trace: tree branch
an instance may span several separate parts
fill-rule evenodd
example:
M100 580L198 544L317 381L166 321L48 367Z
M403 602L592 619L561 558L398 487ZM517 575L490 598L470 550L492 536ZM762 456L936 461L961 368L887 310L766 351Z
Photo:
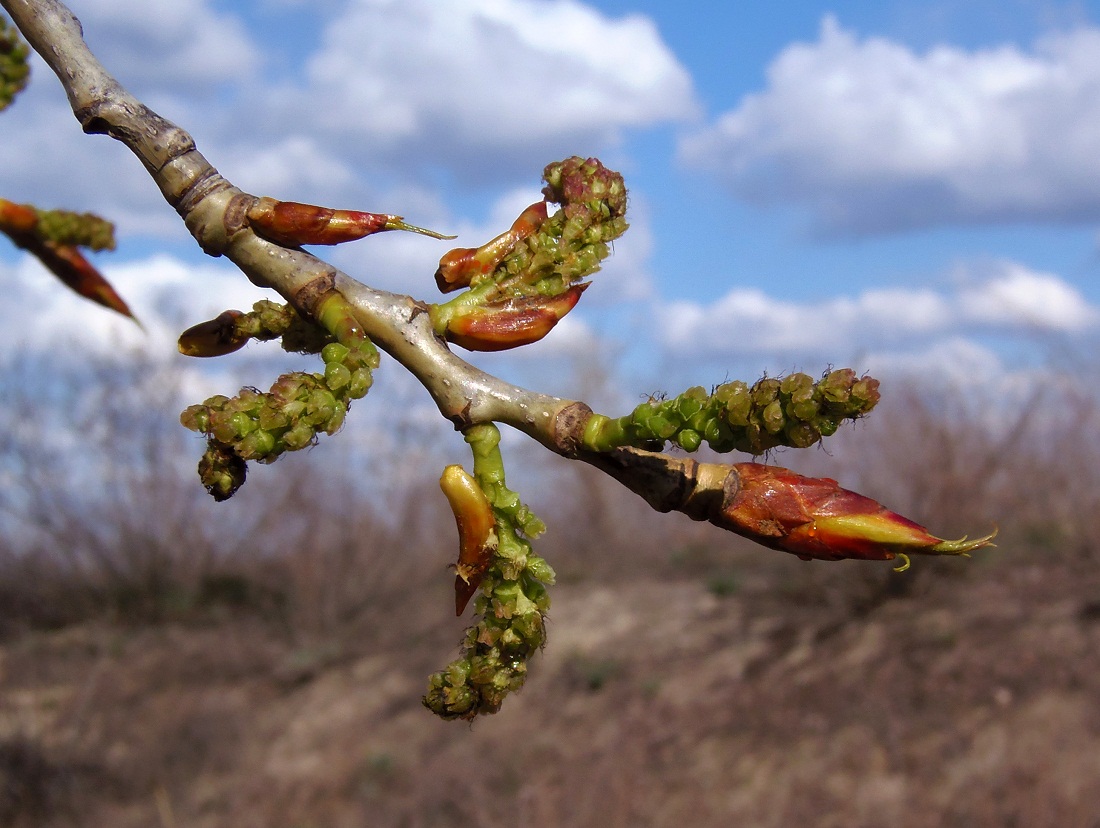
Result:
M85 132L108 135L124 144L138 157L204 251L212 256L227 256L254 284L275 290L304 315L312 316L319 298L335 288L350 301L367 335L422 381L443 414L459 428L492 420L512 425L557 452L569 453L574 435L559 433L558 414L576 403L533 392L505 382L474 367L450 351L432 329L425 305L414 298L371 288L307 252L273 243L254 233L243 217L257 199L230 184L197 149L189 133L156 114L128 93L102 66L85 44L79 20L58 0L0 0L22 33L58 77Z

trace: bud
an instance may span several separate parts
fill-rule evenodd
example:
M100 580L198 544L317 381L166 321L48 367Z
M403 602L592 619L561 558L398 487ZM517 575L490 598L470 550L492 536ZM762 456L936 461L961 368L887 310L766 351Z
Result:
M710 517L713 523L769 547L794 554L803 559L839 560L843 559L892 560L900 555L907 567L908 554L965 555L974 550L990 545L995 533L973 540L947 541L934 536L924 527L887 509L876 501L840 487L834 479L804 477L784 468L751 463L733 465L741 483L735 494L725 499L719 513Z
M449 465L444 470L440 479L440 486L454 514L459 536L459 556L455 568L456 616L462 614L469 600L477 590L485 573L491 564L498 542L496 531L496 520L490 502L476 481L460 465Z
M347 358L351 351L348 347L338 342L328 343L322 350L321 353L322 360L328 365L342 363Z
M450 251L441 258L435 277L440 292L446 293L469 286L476 277L491 273L516 246L519 242L537 232L547 217L547 206L544 200L527 207L515 221L509 230L478 248L457 248Z
M31 205L19 204L0 198L0 230L10 234L32 234L36 231L38 224L38 211Z
M565 206L567 215L571 217L575 211L586 208L598 212L606 219L620 218L626 214L627 192L621 175L605 167L599 160L594 158L585 159L575 156L565 160L548 165L544 171L543 177L547 184L543 191L547 199Z
M33 207L0 199L0 232L8 235L15 244L33 255L60 280L79 295L130 318L135 318L127 305L93 265L89 263L76 246L51 239L43 235L40 219L42 214ZM52 210L51 215L67 217L63 223L70 220L81 225L87 217L95 220L97 226L89 233L97 237L111 232L111 225L100 219Z
M127 304L101 274L75 247L55 244L48 242L43 242L25 248L34 255L59 279L78 294L100 305L137 321Z
M198 469L201 481L216 501L221 502L231 497L245 482L247 467L245 462L231 447L212 440L199 462Z
M557 296L537 296L509 299L498 302L459 309L446 323L443 335L449 341L471 351L501 351L533 343L545 337L567 313L575 307L588 283L573 286Z
M227 310L214 319L194 325L183 332L178 339L178 350L182 355L194 357L216 357L232 353L243 347L250 339L249 334L236 323L245 315L237 310Z
M362 238L378 232L393 230L403 230L441 239L455 238L405 223L402 216L336 209L263 197L256 200L249 209L247 215L250 225L256 233L271 241L288 246L311 245L333 245Z

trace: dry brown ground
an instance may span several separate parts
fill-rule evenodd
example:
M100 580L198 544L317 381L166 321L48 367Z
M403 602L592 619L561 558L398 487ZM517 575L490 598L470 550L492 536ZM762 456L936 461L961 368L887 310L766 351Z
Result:
M1004 549L963 567L916 562L927 570L900 576L860 564L803 564L791 559L756 567L753 552L737 573L703 562L671 579L641 578L626 582L573 581L556 587L550 640L523 692L498 715L471 724L438 722L418 704L427 673L450 659L459 628L441 621L447 600L444 584L397 637L378 618L343 639L304 641L253 612L213 613L188 621L136 627L94 623L12 636L0 647L0 823L21 826L263 826L729 826L999 826L1081 828L1100 826L1100 572L1084 557L1053 561Z

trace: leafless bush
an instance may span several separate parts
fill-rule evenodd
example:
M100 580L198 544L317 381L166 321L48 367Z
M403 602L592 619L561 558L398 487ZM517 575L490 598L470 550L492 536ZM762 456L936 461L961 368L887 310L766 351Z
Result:
M447 534L444 501L425 511L423 498L389 499L378 505L380 485L331 454L288 458L278 473L263 473L230 505L214 503L199 485L192 466L199 452L194 438L175 423L182 404L177 376L131 354L70 370L29 354L4 365L5 405L0 414L0 473L7 483L0 491L0 629L55 627L102 615L133 624L245 610L259 612L298 636L329 636L384 606L393 612L403 589L422 582L421 571L444 583L449 551L430 545Z

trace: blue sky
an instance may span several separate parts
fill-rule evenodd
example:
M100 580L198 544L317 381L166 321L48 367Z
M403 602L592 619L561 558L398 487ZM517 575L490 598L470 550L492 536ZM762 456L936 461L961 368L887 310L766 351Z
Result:
M1100 2L709 2L502 0L180 0L73 0L87 37L107 67L146 102L194 133L204 154L238 186L259 195L404 214L416 223L460 234L459 245L479 244L501 230L537 193L542 165L567 154L596 154L627 175L633 226L584 302L532 356L585 355L604 344L629 383L652 383L659 370L676 386L837 364L884 373L911 371L1012 382L1057 356L1087 354L1100 324ZM0 118L0 196L103 213L119 221L120 250L98 260L146 323L146 339L96 309L80 308L13 251L0 245L0 278L90 341L142 344L168 352L178 327L263 296L220 264L199 254L136 161L116 144L80 133L52 76L39 66L31 90ZM444 247L419 237L390 235L323 254L366 283L432 298L432 270ZM11 301L0 318L4 348L44 341Z

